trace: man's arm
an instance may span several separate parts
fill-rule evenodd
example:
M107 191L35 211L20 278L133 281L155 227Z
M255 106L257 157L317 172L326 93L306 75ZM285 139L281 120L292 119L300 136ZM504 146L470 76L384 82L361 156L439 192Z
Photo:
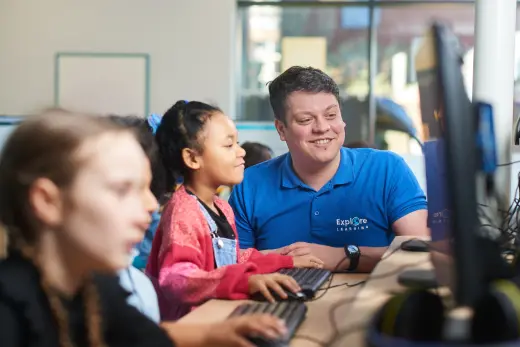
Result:
M407 236L426 237L429 235L429 231L427 227L427 210L417 210L406 215L395 222L392 226L394 233L399 236ZM359 247L361 254L358 270L360 272L369 272L373 270L384 254L388 247Z
M333 271L345 271L350 267L350 262L345 253L344 248L335 248L321 245L298 242L278 250L282 254L295 256L308 254L312 254L324 261L326 269ZM410 213L400 218L393 223L392 227L395 234L399 236L407 236L426 237L430 234L427 225L427 211L422 209ZM359 247L361 255L359 261L357 272L371 272L380 260L383 255L386 251L388 247Z
M429 235L429 231L427 227L427 203L425 195L423 191L419 185L415 176L406 163L400 156L394 155L395 162L392 166L392 175L388 177L390 189L386 200L388 208L387 213L394 234L400 236L410 236L425 237ZM361 256L359 262L358 271L363 272L367 272L372 271L388 248L386 247L360 247Z
M301 256L311 254L315 256L324 262L324 268L334 272L340 272L348 270L350 262L343 247L333 247L322 245L302 242L298 242L280 249L279 251L291 256ZM356 272L370 272L379 261L387 249L387 247L359 247L361 254Z
M394 222L393 227L394 233L398 236L406 236L427 237L430 235L429 230L427 226L427 219L428 211L423 209L412 212Z
M346 271L350 265L350 261L347 256L343 247L338 248L301 242L299 242L275 251L288 255L294 256L312 254L324 261L326 269L333 271ZM392 227L396 235L401 236L406 236L427 237L429 233L426 223L427 214L427 210L417 210L401 218L395 222ZM356 272L371 272L381 259L388 247L359 247L361 256Z
M425 195L419 185L415 176L402 158L396 155L388 154L395 157L390 158L392 170L392 174L387 179L390 188L386 194L387 218L395 235L425 237L429 235L429 231L427 227L427 204ZM291 255L301 255L310 253L323 260L327 269L335 271L344 271L349 268L350 262L346 255L343 247L336 248L314 244L302 243L296 243L282 249L280 253ZM371 272L386 251L388 247L359 247L361 255L357 269L358 272Z
M407 236L426 237L429 235L429 231L427 227L427 210L417 210L406 215L395 222L392 226L395 234L399 236ZM359 247L361 254L358 270L360 272L369 272L373 270L384 254L388 247Z
M393 174L387 178L390 188L386 201L388 208L387 213L394 234L400 236L410 236L425 237L429 235L429 231L427 227L427 204L425 194L419 185L415 176L406 163L400 156L395 155L392 167ZM361 258L359 262L358 271L363 272L367 272L372 271L388 248L386 247L360 247Z
M392 227L395 234L399 236L407 236L426 237L429 235L429 231L427 227L427 210L417 210L402 217L393 223ZM386 247L359 247L361 255L359 261L357 272L368 272L372 271L388 248ZM350 261L346 257L345 252L343 248L336 248L331 252L335 254L336 262L341 262L338 271L342 271L347 270L350 265ZM344 258L342 262L340 260Z
M385 196L387 209L387 218L395 234L401 236L428 236L429 232L427 225L427 202L426 197L415 176L407 164L401 157L394 155L394 164L392 165L393 173L388 179L389 189Z

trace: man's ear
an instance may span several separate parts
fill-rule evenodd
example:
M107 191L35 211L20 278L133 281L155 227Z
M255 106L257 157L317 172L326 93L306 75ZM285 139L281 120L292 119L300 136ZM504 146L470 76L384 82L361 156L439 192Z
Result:
M281 141L286 141L286 137L285 134L286 128L284 122L281 121L277 119L275 119L275 126L278 133Z
M32 185L29 191L29 201L31 206L34 211L36 217L43 223L51 228L58 226L62 223L64 210L63 209L64 205L63 196L60 190L54 182L46 178L38 178Z
M184 148L182 151L182 157L184 162L187 167L193 170L197 170L201 168L202 164L202 161L198 152L192 149L188 148Z

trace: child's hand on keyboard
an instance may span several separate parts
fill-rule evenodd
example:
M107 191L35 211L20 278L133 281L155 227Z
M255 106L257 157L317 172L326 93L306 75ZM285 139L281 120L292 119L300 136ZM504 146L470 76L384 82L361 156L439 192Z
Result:
M324 264L322 260L311 254L305 254L307 255L295 256L293 258L294 267L301 268L319 268L319 269L323 268Z
M287 332L284 322L275 317L268 315L246 315L229 319L223 322L215 324L205 331L208 331L204 346L221 347L255 347L247 338L262 337L271 340L276 340L282 338Z
M249 294L253 295L259 291L269 302L276 302L271 292L272 291L276 292L282 299L287 299L287 295L283 287L295 293L301 291L300 287L293 277L276 273L270 274L263 274L251 275L248 280L249 288Z

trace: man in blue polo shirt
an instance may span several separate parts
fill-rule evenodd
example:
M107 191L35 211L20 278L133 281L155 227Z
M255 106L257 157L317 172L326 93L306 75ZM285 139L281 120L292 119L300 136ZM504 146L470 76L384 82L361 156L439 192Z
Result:
M415 177L402 158L393 153L365 148L359 149L344 149L345 127L339 105L339 88L331 78L321 71L313 68L291 67L269 84L270 101L275 115L275 125L281 139L287 143L289 153L247 169L242 183L234 188L230 199L235 215L241 249L254 247L262 251L293 255L311 253L323 260L330 270L371 271L396 235L428 236L426 221L426 198Z

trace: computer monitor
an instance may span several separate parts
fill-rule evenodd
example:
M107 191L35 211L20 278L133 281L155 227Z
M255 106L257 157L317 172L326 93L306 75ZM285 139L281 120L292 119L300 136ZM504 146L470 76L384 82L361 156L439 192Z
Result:
M0 116L0 150L2 149L5 142L10 135L19 124L23 121L23 117L14 117Z
M477 195L476 191L479 153L476 140L477 124L473 108L466 91L461 70L462 58L456 37L445 25L434 24L422 46L423 62L419 65L418 78L421 102L421 111L427 139L424 149L431 149L430 154L425 151L426 171L430 171L428 188L429 210L429 223L434 239L443 239L448 250L446 255L452 258L454 269L448 269L451 262L436 264L447 268L438 269L437 273L448 272L453 279L453 289L456 302L459 306L471 306L485 290L485 276L480 266L482 257L477 248L479 223L477 209ZM432 177L432 164L438 164L436 176ZM439 231L449 231L442 233L438 237Z

